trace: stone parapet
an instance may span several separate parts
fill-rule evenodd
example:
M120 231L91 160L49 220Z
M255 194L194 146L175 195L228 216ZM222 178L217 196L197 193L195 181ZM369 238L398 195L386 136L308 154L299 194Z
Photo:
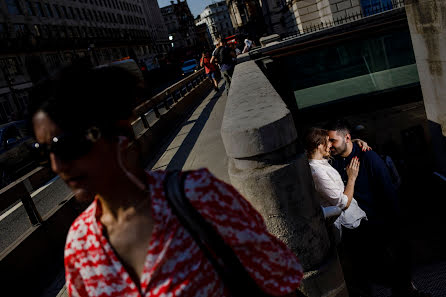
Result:
M262 215L269 231L289 246L299 258L306 272L301 289L308 296L347 296L345 285L337 256L330 247L330 243L318 198L314 188L309 165L304 153L297 141L297 134L291 113L283 101L254 61L248 61L236 66L234 73L221 129L221 134L229 161L229 176L232 184Z

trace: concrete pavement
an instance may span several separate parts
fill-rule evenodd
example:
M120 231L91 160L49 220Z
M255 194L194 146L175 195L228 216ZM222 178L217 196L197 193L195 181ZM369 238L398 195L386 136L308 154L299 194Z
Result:
M229 183L228 166L227 168L228 161L220 133L220 130L226 104L227 97L220 82L220 92L212 91L192 113L188 119L184 122L179 127L159 150L160 152L146 168L150 170L171 170L175 169L190 170L206 167L217 177Z

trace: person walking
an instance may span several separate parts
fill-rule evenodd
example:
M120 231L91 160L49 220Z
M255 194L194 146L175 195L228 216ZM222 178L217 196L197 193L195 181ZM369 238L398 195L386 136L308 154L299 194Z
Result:
M234 61L236 57L235 51L231 49L231 48L227 46L226 40L220 38L219 45L215 51L209 63L214 63L215 60L218 63L220 70L225 81L225 86L226 94L230 93L229 92L230 86L234 69L235 63Z
M253 45L253 41L247 38L244 41L244 42L245 45L243 50L242 53L250 52L249 51Z
M217 66L213 63L210 62L211 58L211 57L210 53L206 51L202 53L202 56L200 62L200 67L204 67L206 73L211 80L214 86L214 91L219 91L218 84L216 77Z
M35 85L31 97L30 113L36 140L34 147L41 157L47 159L52 169L73 191L77 199L89 201L90 205L72 224L67 236L64 258L68 296L120 296L151 297L171 296L192 297L205 296L210 297L249 296L243 294L245 287L251 285L263 293L255 296L294 296L304 274L297 258L285 244L268 232L261 216L233 187L217 179L206 169L173 174L163 171L146 171L138 161L140 157L127 149L133 135L129 120L135 101L135 79L123 69L112 67L96 69L74 66L70 66L62 71L58 79ZM219 248L225 248L225 255L216 250L209 251L202 234L197 234L173 202L180 192L183 202L195 211L194 220L199 216L219 243ZM238 275L228 275L235 263L241 267L250 280L235 290L230 281L235 282ZM233 255L232 264L222 260L229 254Z
M347 121L343 120L336 120L328 123L325 127L328 132L331 143L331 152L333 156L332 165L340 174L344 183L348 183L347 165L356 157L361 163L355 185L353 194L358 203L359 207L365 211L368 221L363 221L358 228L344 231L343 240L347 256L351 259L353 267L353 280L360 288L355 288L350 285L350 296L364 296L360 294L370 294L370 282L379 282L392 288L392 297L418 297L430 295L417 290L413 284L411 274L410 247L408 242L401 235L400 227L401 219L397 191L392 181L386 165L382 159L373 151L362 151L358 145L352 142L350 133L351 129Z

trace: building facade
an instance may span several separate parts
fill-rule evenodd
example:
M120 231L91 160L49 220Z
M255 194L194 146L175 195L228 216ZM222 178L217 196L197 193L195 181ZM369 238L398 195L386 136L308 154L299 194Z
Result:
M265 22L262 10L262 4L261 0L226 0L227 5L232 23L236 34L253 39L257 40L268 31Z
M190 10L186 0L182 1L181 0L177 0L177 2L171 1L171 5L161 8L161 12L168 31L169 39L171 48L175 49L182 48L188 48L197 46L198 44L195 27L195 20Z
M82 0L75 1L64 0L4 0L0 4L0 123L23 118L28 102L28 94L32 85L44 77L53 73L64 65L69 63L74 59L85 57L91 61L93 65L102 64L128 57L140 62L168 50L168 41L167 30L162 21L161 14L156 0Z
M228 8L225 1L222 1L209 5L208 5L200 15L200 20L196 25L206 24L207 28L213 44L215 44L218 38L224 38L233 35L235 32L232 23Z
M328 24L339 24L344 22L353 17L358 18L371 15L380 12L401 6L404 2L401 0L262 0L262 9L265 20L267 23L268 33L271 34L301 33L306 32L309 28L317 26L325 26Z

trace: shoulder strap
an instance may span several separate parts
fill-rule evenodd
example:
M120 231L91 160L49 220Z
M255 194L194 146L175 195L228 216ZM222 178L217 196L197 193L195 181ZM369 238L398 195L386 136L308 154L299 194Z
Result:
M232 297L253 296L264 297L269 296L261 290L243 266L230 246L226 244L222 238L211 224L205 220L197 210L192 205L185 195L184 189L184 185L188 172L172 171L174 172L168 172L164 181L164 189L168 203L174 213L178 218L180 222L193 238L204 254L209 260L227 288Z

